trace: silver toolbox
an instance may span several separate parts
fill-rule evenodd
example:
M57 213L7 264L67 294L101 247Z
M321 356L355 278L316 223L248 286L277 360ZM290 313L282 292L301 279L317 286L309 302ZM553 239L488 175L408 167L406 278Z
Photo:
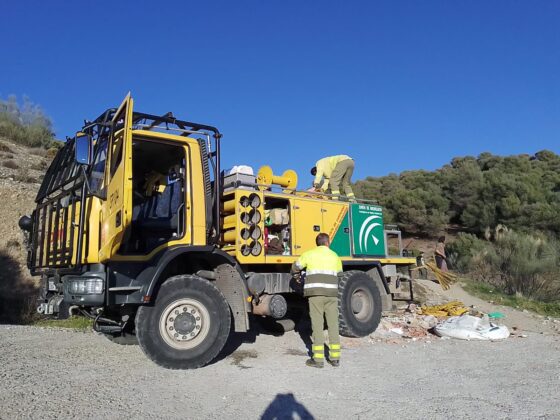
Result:
M234 173L232 174L223 176L223 182L222 184L225 192L231 191L235 189L256 190L256 176L240 173Z

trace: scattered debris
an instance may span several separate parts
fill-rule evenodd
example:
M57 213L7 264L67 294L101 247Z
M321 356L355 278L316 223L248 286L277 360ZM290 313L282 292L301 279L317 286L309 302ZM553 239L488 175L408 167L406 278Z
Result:
M480 311L475 306L467 307L462 301L453 301L438 305L429 305L419 306L413 303L402 309L388 314L381 321L376 331L369 336L370 341L385 342L391 344L401 344L407 340L427 342L434 334L439 336L443 339L456 338L462 339L499 340L507 338L510 334L509 328L497 324L505 315L500 312L493 312L486 314ZM513 336L523 338L528 337L514 328Z

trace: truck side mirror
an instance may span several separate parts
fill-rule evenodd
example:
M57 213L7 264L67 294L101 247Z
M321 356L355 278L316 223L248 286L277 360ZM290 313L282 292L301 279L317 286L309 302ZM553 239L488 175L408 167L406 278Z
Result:
M93 154L92 139L90 135L83 133L77 133L75 140L75 159L76 163L84 165L90 165L92 162Z

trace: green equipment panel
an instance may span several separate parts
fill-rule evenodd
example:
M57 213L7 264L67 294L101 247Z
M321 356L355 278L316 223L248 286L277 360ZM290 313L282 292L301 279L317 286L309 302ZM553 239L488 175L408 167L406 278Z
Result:
M352 237L352 252L353 256L368 256L385 257L385 247L384 232L382 208L378 206L366 204L355 203L351 205L350 218Z
M351 255L350 233L349 224L349 212L346 212L334 237L331 243L330 248L340 257L350 257Z

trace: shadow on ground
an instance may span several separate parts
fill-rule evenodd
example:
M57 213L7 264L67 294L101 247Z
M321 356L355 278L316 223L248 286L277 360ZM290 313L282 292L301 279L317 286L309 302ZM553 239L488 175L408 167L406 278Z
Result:
M297 401L292 393L285 394L277 394L275 398L264 411L261 417L261 420L302 419L310 420L314 418L304 405Z
M34 318L37 295L37 288L29 278L21 271L19 263L13 255L6 249L0 249L0 323L5 324L25 324L31 322Z
M220 353L210 364L219 362L227 358L231 359L232 363L242 369L249 368L243 364L244 359L257 358L258 354L252 350L238 350L244 343L255 343L257 336L262 334L267 335L280 336L287 332L283 329L282 325L276 324L267 319L259 319L259 317L251 316L250 321L251 329L245 333L239 333L231 332L227 342L223 349ZM299 335L307 350L306 354L298 350L293 350L293 355L304 356L311 356L311 324L308 316L306 314L298 319L293 330Z

